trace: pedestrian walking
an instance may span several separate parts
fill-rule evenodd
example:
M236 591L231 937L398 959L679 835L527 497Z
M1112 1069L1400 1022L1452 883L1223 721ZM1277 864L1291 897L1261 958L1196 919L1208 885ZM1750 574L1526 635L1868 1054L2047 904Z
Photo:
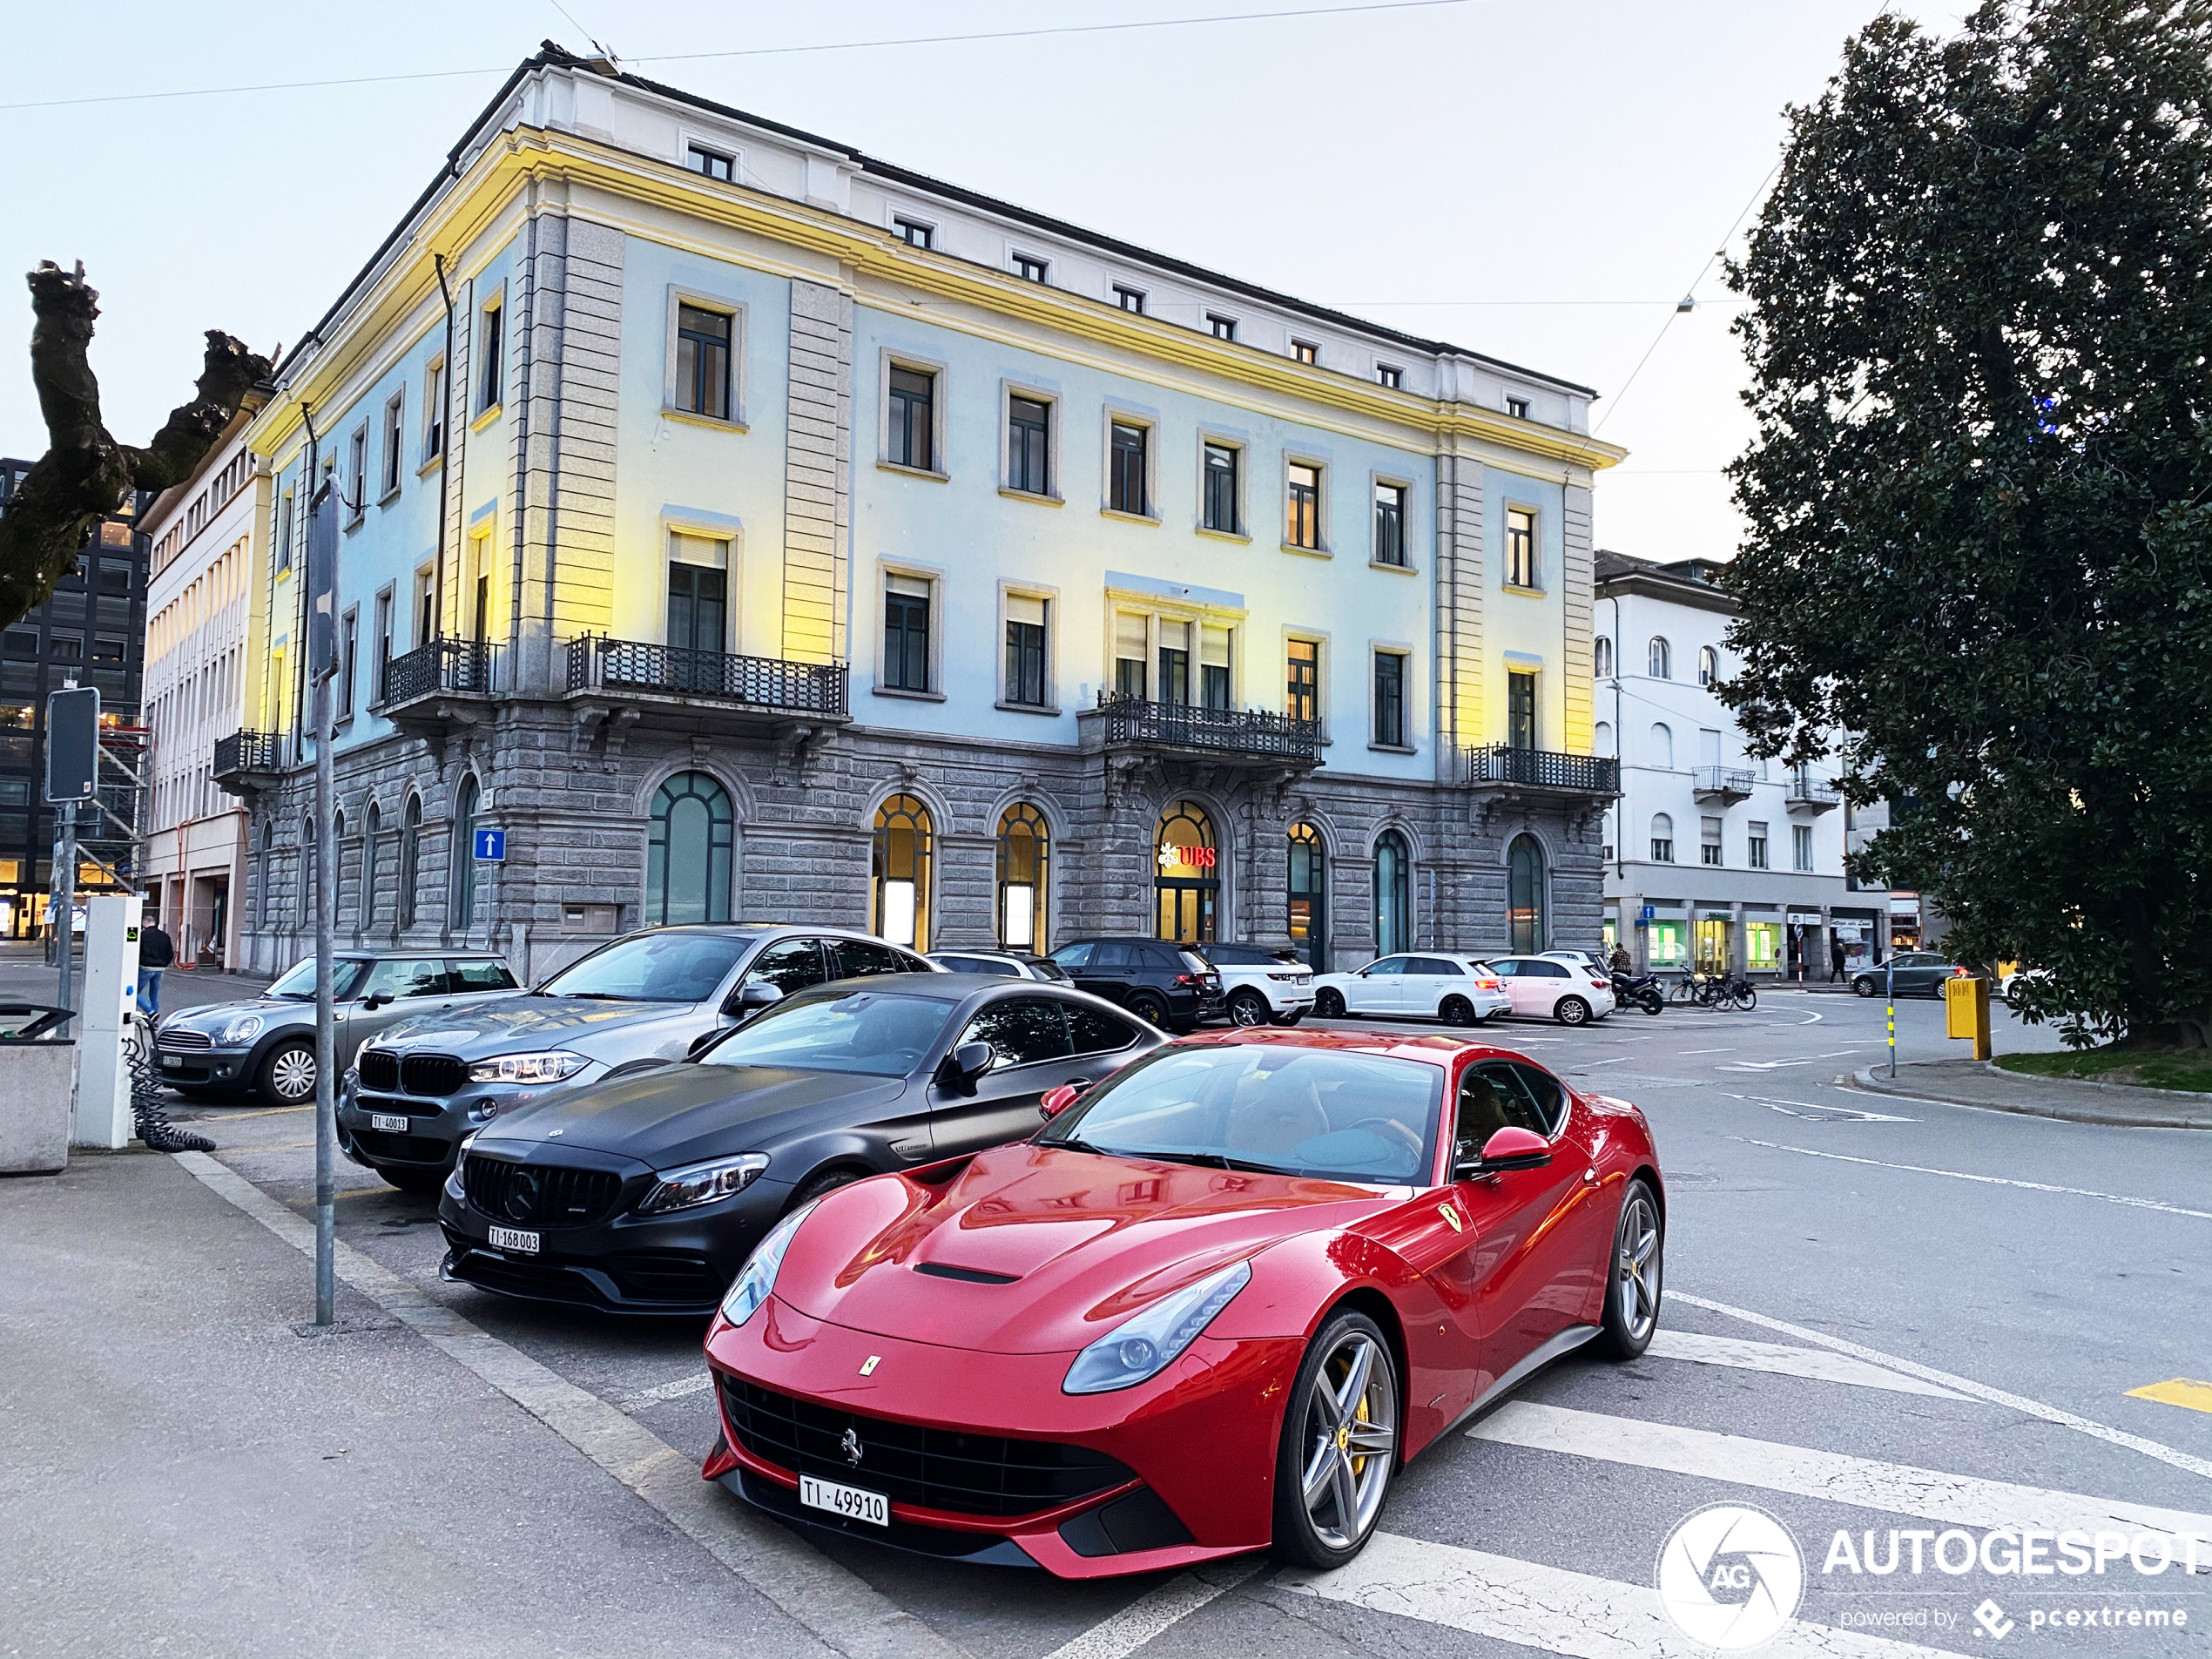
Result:
M1608 964L1611 973L1616 976L1624 976L1631 974L1633 970L1633 961L1623 942L1616 942L1610 957Z
M159 991L163 971L171 966L174 958L173 941L157 922L144 926L140 930L137 1001L141 1011L150 1018L158 1015Z
M1830 950L1831 967L1831 983L1840 982L1844 977L1846 970L1847 951L1844 939L1838 934L1831 937Z

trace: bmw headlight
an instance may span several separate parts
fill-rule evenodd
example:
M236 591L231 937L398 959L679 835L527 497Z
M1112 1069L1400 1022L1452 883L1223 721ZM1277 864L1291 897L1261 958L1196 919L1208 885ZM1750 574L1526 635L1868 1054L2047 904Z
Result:
M720 1305L723 1317L732 1326L742 1325L767 1298L772 1290L786 1251L798 1228L819 1199L815 1200L794 1211L769 1231L753 1253Z
M767 1155L752 1153L711 1161L660 1173L658 1182L637 1207L639 1215L658 1215L711 1203L738 1194L769 1165Z
M262 1029L263 1021L260 1015L246 1015L236 1017L225 1025L220 1033L220 1042L226 1047L239 1046L253 1040Z
M468 1080L481 1082L554 1082L569 1079L591 1063L587 1056L571 1051L557 1050L502 1055L474 1063L468 1069Z
M1173 1362L1252 1278L1249 1261L1239 1261L1163 1298L1082 1350L1070 1366L1062 1385L1063 1393L1078 1394L1105 1393L1132 1386L1152 1377Z

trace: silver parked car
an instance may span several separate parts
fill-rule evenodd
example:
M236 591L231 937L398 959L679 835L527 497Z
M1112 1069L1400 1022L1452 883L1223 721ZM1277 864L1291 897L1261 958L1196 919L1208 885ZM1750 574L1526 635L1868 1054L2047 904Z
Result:
M554 974L535 990L402 1022L360 1049L339 1102L338 1125L347 1154L401 1190L435 1191L453 1167L462 1138L497 1115L547 1096L682 1059L705 1039L798 991L827 981L896 973L946 971L911 951L861 933L771 924L732 923L656 927L618 938Z
M189 1096L252 1087L278 1105L297 1105L313 1099L315 1088L314 1017L316 959L309 957L282 975L258 999L181 1009L161 1021L155 1036L156 1065L165 1082ZM366 1040L418 1014L444 1014L514 994L521 988L502 956L482 953L425 951L420 949L334 953L334 1052L342 1069Z

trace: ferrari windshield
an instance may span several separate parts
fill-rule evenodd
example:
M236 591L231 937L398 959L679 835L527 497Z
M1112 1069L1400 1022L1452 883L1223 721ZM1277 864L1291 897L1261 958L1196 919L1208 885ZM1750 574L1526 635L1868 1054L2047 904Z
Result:
M702 1063L800 1069L904 1077L929 1064L955 1004L937 999L861 991L833 999L809 999L772 1007L700 1056Z
M673 1002L700 1002L711 998L758 935L743 934L672 931L643 933L610 945L555 974L539 988L546 995Z
M1386 1056L1256 1044L1164 1049L1123 1070L1041 1132L1037 1143L1069 1145L1106 1154L1219 1164L1225 1167L1388 1185L1427 1185L1444 1072L1437 1066Z

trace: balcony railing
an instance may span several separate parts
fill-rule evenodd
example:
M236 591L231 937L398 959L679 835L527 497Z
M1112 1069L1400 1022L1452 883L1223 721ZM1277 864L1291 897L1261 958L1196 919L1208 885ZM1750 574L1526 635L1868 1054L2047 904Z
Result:
M848 714L848 666L841 663L806 663L676 647L586 635L569 643L567 684L570 691L605 690L706 698L781 712L842 718Z
M252 773L273 773L280 770L280 736L278 732L242 730L217 740L213 748L212 776L218 779Z
M1802 812L1824 813L1841 805L1841 791L1834 783L1817 781L1803 773L1797 773L1790 779L1785 796L1785 808Z
M1104 742L1109 745L1149 745L1281 758L1310 763L1318 759L1320 723L1264 711L1217 709L1186 704L1161 703L1101 692L1098 705L1105 716Z
M1693 772L1693 793L1699 798L1716 798L1731 803L1749 799L1757 780L1756 773L1749 770L1734 770L1716 766L1696 768Z
M499 647L488 642L441 637L384 664L378 702L384 706L401 705L428 695L465 693L487 694L492 691Z
M1618 793L1618 762L1612 758L1498 745L1466 750L1466 780L1471 784L1502 785L1611 797Z

